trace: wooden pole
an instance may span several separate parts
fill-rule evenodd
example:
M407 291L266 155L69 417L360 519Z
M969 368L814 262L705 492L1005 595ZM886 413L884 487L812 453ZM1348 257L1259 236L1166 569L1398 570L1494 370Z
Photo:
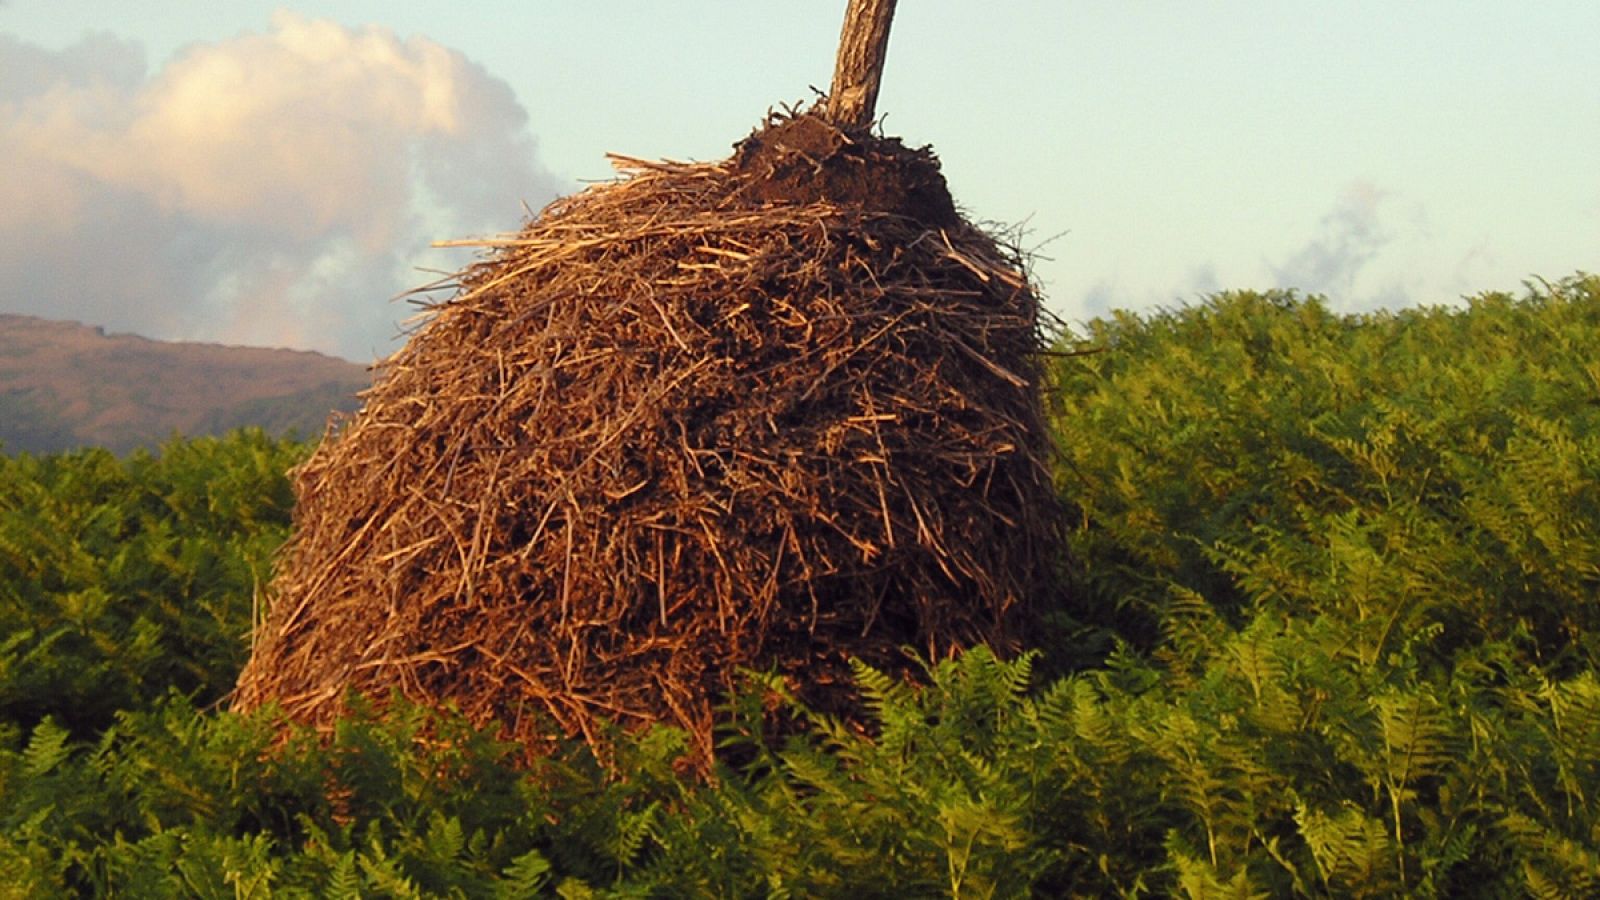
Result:
M897 0L849 0L841 33L834 74L826 109L827 118L839 126L866 127L873 121L886 52L891 22Z

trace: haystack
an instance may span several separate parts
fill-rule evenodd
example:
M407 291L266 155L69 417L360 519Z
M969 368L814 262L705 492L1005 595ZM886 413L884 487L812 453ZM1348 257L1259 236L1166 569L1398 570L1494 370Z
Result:
M908 647L936 658L980 642L1013 649L1062 547L1040 400L1041 309L1016 254L958 215L933 154L811 112L773 115L724 162L696 164L617 159L627 177L557 201L459 275L455 296L432 307L405 347L381 366L360 412L295 471L296 519L234 700L241 709L274 702L296 720L331 723L352 691L382 703L394 691L421 702L451 704L534 748L564 734L598 740L606 721L629 727L664 721L688 729L700 760L710 759L715 709L743 668L776 669L803 699L844 712L849 657L906 672Z

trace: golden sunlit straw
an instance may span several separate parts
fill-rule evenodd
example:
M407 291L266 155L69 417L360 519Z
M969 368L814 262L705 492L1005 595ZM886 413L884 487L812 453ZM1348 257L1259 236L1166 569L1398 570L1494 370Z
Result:
M697 765L712 758L715 708L745 668L775 669L801 698L850 717L853 700L840 692L852 656L901 675L915 670L902 647L939 657L980 642L1013 651L1028 620L1027 603L1053 584L1062 540L1040 397L1041 311L1016 254L959 216L933 154L869 132L877 72L846 112L829 98L810 111L774 113L723 162L691 164L612 156L629 176L554 202L517 234L478 242L490 255L458 274L456 296L433 306L405 348L383 364L359 414L297 470L295 528L270 588L270 608L234 697L240 709L276 702L293 718L327 726L341 713L346 692L451 704L538 750L563 735L581 735L604 752L605 723L671 722L689 731ZM848 21L870 22L879 66L892 3L853 2Z

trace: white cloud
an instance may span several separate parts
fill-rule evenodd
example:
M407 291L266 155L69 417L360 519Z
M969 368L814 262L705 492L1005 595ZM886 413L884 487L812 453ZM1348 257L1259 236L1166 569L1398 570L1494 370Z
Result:
M379 28L353 29L280 11L267 32L189 47L150 75L138 47L100 34L60 51L49 51L0 35L0 156L25 177L0 179L0 306L13 311L72 318L156 336L304 346L361 358L388 351L396 323L409 313L387 298L426 279L413 268L458 262L425 249L431 239L513 229L524 204L536 209L564 187L538 166L525 114L509 87L455 51L423 38L405 39Z

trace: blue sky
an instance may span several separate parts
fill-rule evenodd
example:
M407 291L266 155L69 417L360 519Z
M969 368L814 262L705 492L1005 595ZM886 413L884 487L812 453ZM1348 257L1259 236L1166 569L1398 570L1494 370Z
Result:
M610 174L604 152L716 160L775 104L804 100L828 82L844 0L626 2L328 3L0 0L0 153L26 175L0 182L0 311L53 315L161 337L309 347L364 360L388 352L406 308L388 298L459 261L427 241L516 228L523 210ZM1052 309L1072 321L1120 308L1171 306L1222 288L1298 287L1347 310L1453 302L1459 295L1600 269L1600 105L1600 5L1590 0L1360 2L1072 2L900 0L879 107L886 132L936 148L956 198L971 218L1027 226L1026 246L1044 243L1034 272Z

